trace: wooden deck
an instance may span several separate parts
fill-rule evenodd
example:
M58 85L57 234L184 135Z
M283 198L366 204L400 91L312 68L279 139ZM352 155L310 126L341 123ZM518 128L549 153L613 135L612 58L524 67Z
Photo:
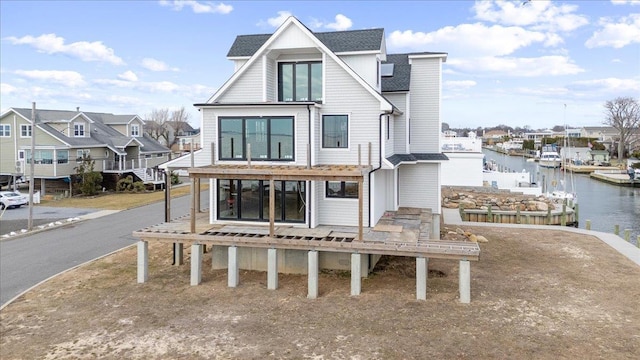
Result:
M358 228L342 226L322 226L312 229L283 225L275 226L274 235L270 236L269 224L261 225L225 224L207 224L208 213L198 213L195 233L190 233L190 217L182 217L168 223L163 223L136 231L132 235L143 241L154 241L170 243L199 244L218 246L236 246L258 248L269 248L299 250L374 254L383 255L461 259L478 261L480 250L477 243L430 239L430 230L427 221L431 216L419 211L408 214L408 208L402 208L397 212L388 212L374 228L365 228L362 241L357 240Z
M182 245L191 243L191 285L197 285L201 283L203 245L224 246L228 248L228 286L235 287L239 282L239 265L238 248L263 248L267 253L267 289L276 289L278 281L278 249L288 250L307 251L308 277L308 298L318 297L318 252L351 253L351 296L359 295L361 290L362 268L362 255L370 254L379 255L408 256L416 258L416 299L425 301L429 258L459 260L459 280L460 302L470 303L470 262L479 260L480 249L477 243L461 241L445 241L430 238L432 217L430 210L411 208L401 208L396 212L387 212L373 228L338 226L320 226L313 229L271 224L257 225L233 223L208 224L208 213L197 212L195 217L189 216L136 231L132 235L138 239L138 283L145 283L148 277L148 241L171 243L179 245L177 265L182 263Z

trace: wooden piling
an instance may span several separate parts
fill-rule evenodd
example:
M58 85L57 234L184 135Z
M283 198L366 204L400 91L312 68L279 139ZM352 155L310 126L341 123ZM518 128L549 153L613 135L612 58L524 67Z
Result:
M492 205L490 204L488 205L487 214L487 222L493 222L492 209Z
M561 226L566 226L567 214L566 210L567 206L566 204L566 200L565 198L565 202L562 207L561 224Z
M631 229L625 229L624 232L624 237L625 241L630 242Z
M586 220L586 225L585 223L586 229L587 230L591 230L591 220Z
M620 235L619 226L617 223L615 226L614 224L614 234L619 236Z
M551 225L551 208L548 208L547 213L547 225Z

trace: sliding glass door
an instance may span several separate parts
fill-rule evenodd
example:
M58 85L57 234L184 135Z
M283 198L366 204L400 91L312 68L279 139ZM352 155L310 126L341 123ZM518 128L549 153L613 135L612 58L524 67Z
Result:
M225 180L218 180L218 218L224 220L269 221L269 181L255 180ZM275 209L274 220L278 222L304 222L306 211L306 190L304 181L274 181Z

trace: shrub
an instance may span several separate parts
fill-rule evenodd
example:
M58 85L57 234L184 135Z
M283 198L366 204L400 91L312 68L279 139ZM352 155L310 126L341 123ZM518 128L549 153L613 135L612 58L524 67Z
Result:
M123 178L118 181L116 185L116 191L121 192L128 191L132 191L134 188L133 182L133 178L130 174L125 178Z

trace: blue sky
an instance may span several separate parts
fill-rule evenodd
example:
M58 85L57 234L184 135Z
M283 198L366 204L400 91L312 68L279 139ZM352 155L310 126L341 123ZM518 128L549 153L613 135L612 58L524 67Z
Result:
M640 0L542 1L243 1L25 1L1 0L0 5L0 109L4 111L11 107L30 107L35 100L38 108L90 111L145 115L158 108L176 109L183 106L190 112L194 126L199 126L198 114L192 104L206 101L232 74L233 67L226 54L237 35L271 33L290 15L295 16L313 31L353 30L384 27L388 53L431 51L448 53L448 60L443 66L442 121L453 127L487 127L502 124L536 129L565 124L572 126L602 125L603 103L619 96L640 97Z

